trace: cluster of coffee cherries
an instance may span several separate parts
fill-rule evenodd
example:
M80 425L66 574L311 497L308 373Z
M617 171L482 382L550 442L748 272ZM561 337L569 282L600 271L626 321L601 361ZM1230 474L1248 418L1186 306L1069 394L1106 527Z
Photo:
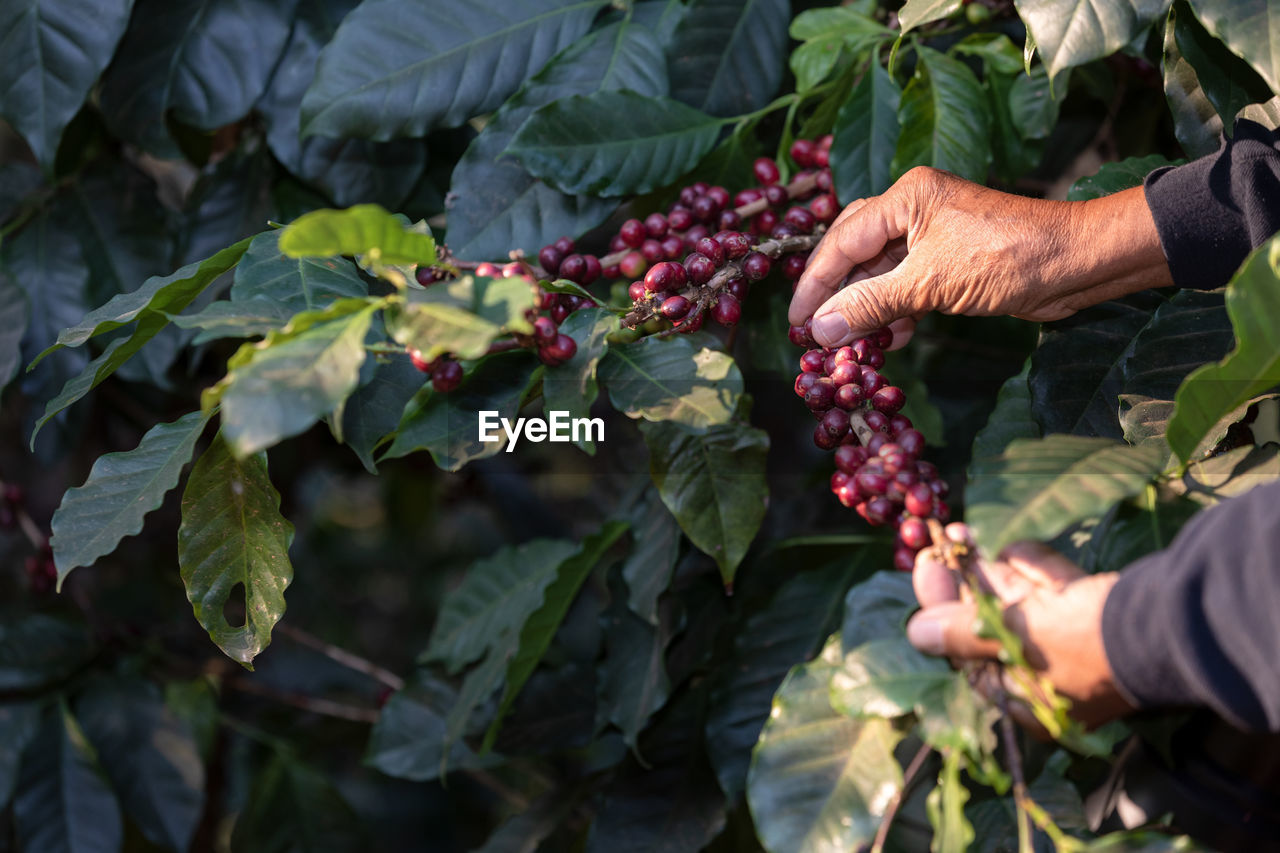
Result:
M890 525L898 532L893 562L898 570L911 571L918 551L932 542L926 519L934 518L944 522L949 518L948 487L933 464L920 458L925 448L924 437L900 411L907 400L903 390L887 383L880 371L885 361L883 350L892 342L892 332L886 327L837 349L816 347L809 324L790 328L791 342L809 349L800 357L800 372L795 381L795 391L818 420L812 439L820 449L835 451L835 470L829 484L837 499L872 525Z

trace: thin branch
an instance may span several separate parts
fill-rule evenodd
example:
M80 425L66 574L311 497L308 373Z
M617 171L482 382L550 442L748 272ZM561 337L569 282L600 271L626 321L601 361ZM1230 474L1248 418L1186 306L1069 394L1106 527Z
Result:
M353 706L326 699L285 691L243 678L230 678L222 683L228 687L243 693L259 696L317 714L365 724L373 724L378 720L380 712L376 709Z
M404 680L394 673L381 666L351 652L329 643L302 629L281 622L276 625L275 630L289 637L300 644L316 650L345 667L362 673L380 682L393 690L401 690L404 686Z
M1020 853L1033 853L1030 816L1027 809L1028 793L1013 720L1009 712L1007 694L1001 689L997 695L997 704L1001 713L1000 723L1002 740L1005 746L1008 768L1013 781L1013 792L1018 832Z
M933 748L927 743L922 745L904 771L904 780L902 786L890 800L883 815L871 848L869 853L882 853L892 823L916 776L922 768L929 755L933 752Z

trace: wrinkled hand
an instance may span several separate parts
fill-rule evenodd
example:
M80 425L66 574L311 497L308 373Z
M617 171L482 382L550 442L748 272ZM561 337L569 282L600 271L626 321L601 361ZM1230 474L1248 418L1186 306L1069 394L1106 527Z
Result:
M1031 199L989 189L936 169L921 167L911 170L882 195L852 202L839 216L817 248L797 286L789 312L790 323L800 325L812 315L815 338L826 346L839 346L887 324L895 331L894 349L907 342L917 318L932 310L977 316L1010 315L1037 321L1060 319L1084 307L1142 289L1173 283L1141 186L1091 201L1072 202Z
M1006 548L998 561L980 565L981 580L1005 606L1005 622L1022 640L1027 663L1051 682L1058 693L1072 701L1071 716L1090 726L1097 725L1134 710L1118 690L1103 645L1101 620L1104 601L1119 575L1113 573L1087 575L1062 555L1037 542L1020 542ZM975 636L976 606L963 600L953 573L926 548L918 554L912 583L922 608L907 624L907 639L926 654L949 656L954 661L997 659L999 642ZM1015 702L1010 711L1020 724L1036 727L1027 707ZM947 535L954 541L967 541L967 529L959 523L947 526ZM1016 700L1022 693L1008 676L1002 686Z

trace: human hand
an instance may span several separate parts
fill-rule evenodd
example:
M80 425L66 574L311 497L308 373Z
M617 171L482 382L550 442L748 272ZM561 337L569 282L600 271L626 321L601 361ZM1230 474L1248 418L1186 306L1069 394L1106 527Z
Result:
M1056 551L1036 542L1020 542L1006 548L995 562L980 565L980 579L1005 607L1005 624L1021 638L1026 662L1053 685L1058 694L1072 701L1070 715L1088 725L1097 725L1134 710L1118 689L1103 646L1101 618L1106 597L1119 576L1114 573L1088 575ZM918 554L912 583L922 608L907 624L907 638L924 653L949 657L956 661L996 659L1001 647L997 641L979 637L973 632L977 623L976 604L963 600L954 575L928 547ZM1033 718L1026 707L1016 703L1010 710L1017 721L1034 728ZM952 541L968 541L968 532L963 524L948 525L947 534ZM1003 687L1015 700L1023 695L1016 684L1006 677Z
M902 346L910 336L917 318L932 310L977 316L1010 315L1037 321L1060 319L1084 307L1142 289L1173 284L1141 186L1091 201L1071 202L1033 199L989 189L936 169L921 167L909 171L882 195L855 201L846 207L819 244L797 286L788 315L791 325L801 325L812 315L815 340L829 347L840 346L887 324L896 333L892 349Z

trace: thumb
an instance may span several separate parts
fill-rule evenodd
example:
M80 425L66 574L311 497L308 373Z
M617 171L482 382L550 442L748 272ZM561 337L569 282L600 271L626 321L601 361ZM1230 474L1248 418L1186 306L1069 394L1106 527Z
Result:
M978 637L974 630L978 622L975 606L969 602L946 602L922 609L907 622L907 639L918 649L926 654L964 659L995 659L1002 648L997 641Z
M861 278L855 274L852 282L829 298L815 313L812 327L815 340L824 346L835 347L849 343L897 320L919 314L928 307L915 305L912 300L913 289L909 285L912 265L909 257L895 268L878 276Z

